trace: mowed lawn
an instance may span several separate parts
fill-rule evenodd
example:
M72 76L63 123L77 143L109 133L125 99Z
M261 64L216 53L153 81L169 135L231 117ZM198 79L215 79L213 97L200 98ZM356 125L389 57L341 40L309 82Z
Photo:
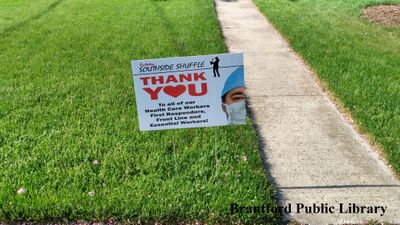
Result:
M396 172L400 174L400 27L389 27L371 24L364 20L361 16L361 12L364 7L371 4L386 3L400 3L399 0L384 1L380 0L341 0L337 1L327 0L312 1L308 0L284 0L253 0L259 8L288 40L295 50L302 55L337 98L342 102L344 107L350 112L363 132L369 133L375 141L383 148L384 154Z
M280 223L280 214L230 214L230 204L248 205L275 204L273 193L262 166L256 134L250 123L244 126L145 132L139 132L130 60L137 59L219 53L225 52L214 9L213 0L112 0L36 0L0 0L0 221L96 221L165 222L250 223ZM17 194L19 188L25 188L25 194Z

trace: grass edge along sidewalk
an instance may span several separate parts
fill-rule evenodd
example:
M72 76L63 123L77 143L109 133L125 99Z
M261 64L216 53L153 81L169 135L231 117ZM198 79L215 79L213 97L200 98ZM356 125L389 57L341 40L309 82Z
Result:
M225 52L213 5L213 0L191 0L157 1L153 0L117 1L56 1L42 0L34 5L17 1L0 0L2 21L9 21L2 26L0 64L0 221L109 221L163 222L198 221L212 223L279 223L280 217L278 213L260 214L230 214L230 203L248 205L275 204L272 187L268 182L261 163L256 134L250 123L245 126L146 132L139 132L129 60L136 59L208 54Z
M372 1L367 0L357 1L321 1L317 2L303 1L273 1L254 0L257 6L268 18L290 43L291 47L303 57L323 82L355 120L358 128L364 133L368 133L372 138L383 150L383 154L390 163L396 174L400 175L400 66L400 52L400 29L395 27L388 27L371 24L360 17L361 10L372 3L377 4L381 3L390 4L386 1ZM394 0L390 2L400 4L399 0Z

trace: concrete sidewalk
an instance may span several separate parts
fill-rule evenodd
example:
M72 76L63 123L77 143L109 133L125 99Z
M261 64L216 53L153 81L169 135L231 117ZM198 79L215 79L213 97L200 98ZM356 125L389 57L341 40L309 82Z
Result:
M284 219L293 218L302 223L315 224L324 224L361 223L371 219L393 223L400 223L400 183L385 164L379 160L377 155L345 119L341 115L334 105L321 90L306 67L292 51L278 33L257 9L250 0L216 0L216 7L226 44L231 52L244 52L245 62L246 84L249 103L256 124L265 144L265 152L271 177L277 188L280 201L279 205L291 206L292 213L285 215ZM372 206L371 214L367 211L355 213L349 211L349 206L352 211L357 209L361 210L360 206ZM304 208L297 213L297 203L309 206L314 213L306 213ZM326 212L330 206L331 212Z

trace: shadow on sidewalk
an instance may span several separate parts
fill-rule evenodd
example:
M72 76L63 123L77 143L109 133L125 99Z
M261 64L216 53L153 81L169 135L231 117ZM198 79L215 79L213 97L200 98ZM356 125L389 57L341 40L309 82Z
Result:
M274 191L274 196L279 206L284 206L285 200L280 188L277 184L275 179L270 172L271 170L271 166L268 162L268 158L266 150L268 149L267 143L266 142L260 133L260 129L258 125L254 122L255 120L253 110L248 106L250 105L246 104L246 108L247 114L250 117L252 124L253 127L256 131L259 142L259 152L261 156L262 160L263 167L265 171L269 181L270 181L273 187ZM291 218L289 214L281 214L282 218L282 222L285 222L290 221ZM250 97L246 96L246 102L249 102L249 98Z

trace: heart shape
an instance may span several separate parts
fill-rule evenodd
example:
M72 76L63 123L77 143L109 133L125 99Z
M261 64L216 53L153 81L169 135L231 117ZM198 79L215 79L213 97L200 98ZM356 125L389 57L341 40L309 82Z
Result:
M176 86L165 86L163 90L166 94L171 96L175 98L176 98L181 95L186 91L186 86L184 85L178 85Z

